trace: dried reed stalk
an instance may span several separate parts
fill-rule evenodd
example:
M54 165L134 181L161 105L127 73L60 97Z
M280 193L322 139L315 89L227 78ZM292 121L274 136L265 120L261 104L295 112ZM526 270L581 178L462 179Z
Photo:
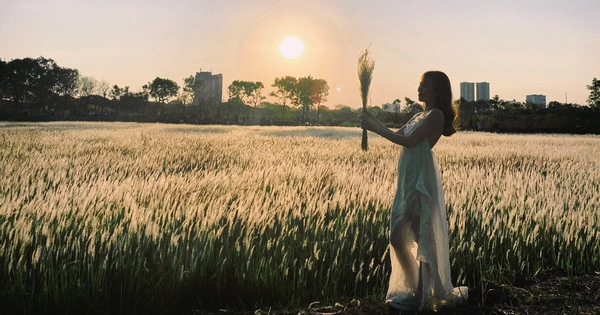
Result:
M369 54L368 47L360 55L358 59L358 74L360 85L361 99L362 97L363 112L367 112L366 111L367 102L374 69L374 60ZM367 151L368 149L368 143L367 130L363 128L362 141L362 150Z

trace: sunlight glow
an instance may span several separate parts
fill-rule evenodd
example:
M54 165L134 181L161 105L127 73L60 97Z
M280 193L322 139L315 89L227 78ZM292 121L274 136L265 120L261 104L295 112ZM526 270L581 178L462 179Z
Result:
M302 56L305 51L305 44L301 39L296 36L287 36L280 41L278 48L279 52L284 58L292 60L297 59Z

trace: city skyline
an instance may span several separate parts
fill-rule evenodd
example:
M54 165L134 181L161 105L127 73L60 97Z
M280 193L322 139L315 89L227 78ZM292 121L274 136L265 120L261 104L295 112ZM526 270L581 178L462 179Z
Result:
M360 105L356 67L359 52L368 47L376 59L370 105L378 106L406 97L416 100L420 75L427 70L442 70L450 77L455 99L460 98L460 82L490 82L496 95L503 99L523 101L531 93L545 94L549 101L567 101L584 105L589 94L586 88L594 77L600 77L600 63L596 56L600 48L599 20L600 2L588 0L529 3L513 0L500 3L475 3L460 0L451 3L430 1L381 1L374 3L358 1L264 1L258 2L230 1L132 1L81 2L73 0L30 0L26 1L4 0L3 18L0 22L0 57L7 61L20 58L41 56L54 59L60 66L78 69L82 76L89 76L136 91L156 77L168 78L182 85L183 79L200 71L223 74L223 98L227 97L227 86L234 80L261 81L265 86L265 96L269 93L275 78L288 75L296 77L310 76L327 80L330 88L327 107L343 104L357 109ZM301 54L292 58L285 58L278 48L283 38L295 36L302 41Z

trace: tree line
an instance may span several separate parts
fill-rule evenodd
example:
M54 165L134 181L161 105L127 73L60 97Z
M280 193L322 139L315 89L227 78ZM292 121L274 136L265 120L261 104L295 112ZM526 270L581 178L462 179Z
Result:
M132 92L129 86L122 87L87 76L81 76L78 70L60 66L52 59L40 57L16 59L9 61L0 60L0 120L94 120L184 123L291 125L318 125L359 126L358 110L342 104L331 107L325 106L329 92L329 86L326 80L309 76L297 78L289 75L275 78L271 86L274 90L267 95L275 98L277 102L266 102L265 85L257 81L234 80L227 88L227 100L216 103L208 103L201 98L202 86L192 75L183 79L181 85L170 79L157 77L141 87L140 91ZM536 104L502 100L497 96L488 101L469 102L464 99L455 101L459 113L457 124L460 129L499 132L549 132L572 133L600 133L600 82L595 77L587 87L590 92L587 106L550 102L547 107L541 108ZM370 107L371 111L388 126L395 127L402 125L415 113L423 109L420 103L404 97L404 105L399 98L386 105Z
M0 119L44 120L61 119L93 119L100 115L106 119L152 121L206 123L238 123L247 124L273 122L284 124L293 124L320 123L322 110L332 111L322 105L327 99L329 88L327 81L310 76L298 78L287 76L275 79L272 85L276 91L269 93L283 104L265 103L264 84L259 82L235 80L228 87L228 100L211 105L196 93L202 94L202 82L196 82L194 76L184 77L182 86L170 79L158 77L142 86L140 91L134 92L127 86L110 85L105 79L99 81L92 77L81 76L78 70L59 66L54 60L40 57L16 59L7 62L0 58L0 94L2 102L0 108ZM332 123L332 116L329 112L325 117ZM316 110L316 117L310 117L311 110ZM342 109L341 116L347 116Z
M462 130L469 130L495 132L528 133L566 133L583 134L587 133L600 134L600 99L594 98L588 99L588 105L582 105L571 103L563 103L556 101L552 101L545 107L529 102L524 102L502 100L497 95L488 101L475 101L471 102L464 99L456 100L456 104L459 109L458 124ZM595 90L600 89L598 85ZM594 89L591 89L594 94Z

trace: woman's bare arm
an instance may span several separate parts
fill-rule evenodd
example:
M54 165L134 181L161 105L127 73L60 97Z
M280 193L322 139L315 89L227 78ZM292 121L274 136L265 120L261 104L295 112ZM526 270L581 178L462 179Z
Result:
M397 134L404 135L404 130L406 126L407 125L404 125L395 132Z
M379 122L370 114L363 114L363 128L376 133L392 142L409 148L414 146L424 139L431 139L437 141L442 133L444 121L443 113L438 109L433 109L423 118L409 135L400 134L399 132L394 132ZM403 126L400 130L405 130Z

